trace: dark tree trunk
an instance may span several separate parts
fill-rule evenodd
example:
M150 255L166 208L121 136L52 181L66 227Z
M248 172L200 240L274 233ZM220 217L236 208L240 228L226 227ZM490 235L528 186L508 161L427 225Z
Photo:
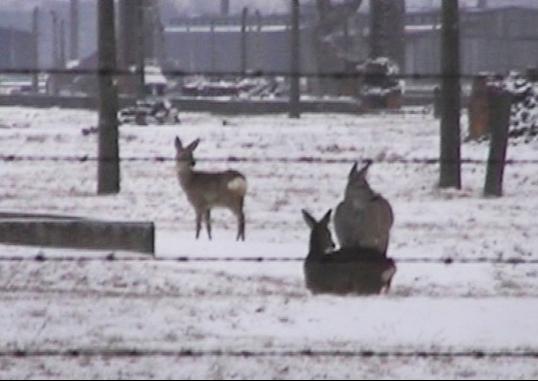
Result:
M384 57L388 57L395 61L403 71L405 63L405 0L370 0L370 58Z

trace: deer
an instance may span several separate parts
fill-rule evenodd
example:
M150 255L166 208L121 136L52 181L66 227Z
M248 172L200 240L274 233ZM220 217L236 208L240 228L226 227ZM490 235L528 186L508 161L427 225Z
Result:
M345 295L349 294L366 295L388 293L396 270L395 262L384 253L372 248L363 248L359 247L335 249L335 245L329 227L332 210L328 211L319 222L303 208L302 213L306 223L311 229L308 254L304 261L303 267L306 287L314 294L328 294Z
M238 225L236 240L245 240L245 227L244 200L247 190L247 181L243 174L234 170L228 170L220 172L203 172L194 170L195 165L194 152L200 143L200 139L196 139L185 147L180 138L176 136L175 140L176 156L176 169L179 182L189 202L194 209L196 217L196 239L199 239L203 219L205 224L209 240L212 240L211 213L212 208L227 208L237 217Z
M343 247L363 247L372 248L384 253L388 250L390 231L394 221L394 215L390 203L382 196L372 190L366 178L368 170L373 161L368 160L362 169L358 170L358 163L355 162L348 176L348 180L345 191L344 200L337 206L334 218L335 229L339 243Z

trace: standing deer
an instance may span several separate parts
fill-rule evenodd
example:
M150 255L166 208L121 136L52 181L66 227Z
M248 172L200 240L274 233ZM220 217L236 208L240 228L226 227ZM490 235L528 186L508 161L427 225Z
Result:
M209 239L212 240L211 227L211 209L217 207L222 207L231 210L237 218L238 222L237 240L245 240L245 218L243 209L244 203L244 199L247 189L247 184L245 176L238 171L230 170L212 173L192 170L196 163L193 154L201 139L197 139L184 148L183 144L178 136L175 140L176 156L176 166L179 182L196 214L196 239L199 238L201 228L202 218L204 218Z
M344 200L337 206L334 220L337 237L342 247L359 247L372 248L384 253L387 253L390 232L394 219L392 208L389 202L379 194L375 193L369 185L366 179L367 172L372 162L368 161L364 167L359 171L357 169L357 163L355 162L349 174L348 181L345 192Z
M394 261L375 249L355 247L351 248L343 248L334 252L335 245L328 227L331 215L330 209L318 223L307 211L302 210L303 218L311 230L308 254L304 262L304 271L306 287L314 294L325 293L342 295L349 294L357 294L361 295L374 294L389 290L396 268Z

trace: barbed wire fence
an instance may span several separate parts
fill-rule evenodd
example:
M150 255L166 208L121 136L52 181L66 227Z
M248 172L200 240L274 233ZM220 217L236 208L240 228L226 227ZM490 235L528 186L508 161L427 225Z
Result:
M274 351L260 350L199 350L189 349L167 350L150 350L126 348L110 348L90 347L61 349L54 348L30 349L0 349L0 358L138 358L147 357L186 358L191 359L208 357L213 358L229 357L236 358L332 358L431 359L471 359L475 360L514 359L538 359L538 349L504 351L472 350L457 351L419 350L402 351L350 350L278 350ZM81 263L85 262L120 263L246 263L299 263L304 261L304 257L264 257L260 256L244 257L225 256L221 257L197 257L191 256L163 257L125 257L113 253L105 256L47 256L41 253L34 256L0 256L0 264L13 263ZM506 266L538 266L538 259L530 258L451 257L442 258L422 257L394 258L397 264L435 264L447 266L459 265L488 264ZM343 164L352 163L354 159L338 158L304 157L291 158L287 157L274 157L270 158L230 156L218 158L200 158L199 161L212 162L231 162L260 163L267 162L287 164L291 163L304 164ZM16 68L0 70L3 75L30 75L35 74L58 75L91 75L134 76L142 74L139 70L57 69ZM354 77L364 77L364 74L345 72L293 73L282 71L249 71L245 72L218 72L220 76L238 76L251 78L264 77L308 77L340 79ZM0 154L0 161L6 163L33 162L57 162L80 163L106 161L106 159L85 155L77 156ZM386 164L415 165L438 165L442 161L437 158L386 158L375 162ZM128 163L151 162L156 163L173 162L176 158L161 156L146 157L140 156L120 157L119 161ZM394 75L395 79L430 80L440 80L443 75L411 73ZM178 77L215 75L215 72L168 70L163 70L164 75ZM538 165L538 159L507 159L505 165ZM467 159L463 158L460 164L475 165L486 164L488 160ZM475 79L477 75L459 74L456 79Z

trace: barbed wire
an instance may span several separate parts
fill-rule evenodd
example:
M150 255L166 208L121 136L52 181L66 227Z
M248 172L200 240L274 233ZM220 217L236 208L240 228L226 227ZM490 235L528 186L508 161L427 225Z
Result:
M41 253L34 256L25 256L21 255L7 256L0 256L0 263L13 262L17 263L26 262L38 262L43 263L48 262L52 263L59 262L82 262L137 263L171 263L222 262L227 263L231 262L248 263L270 263L303 262L305 257L294 256L282 257L260 256L250 256L246 257L238 256L225 256L221 257L205 256L198 257L194 256L160 257L149 256L131 257L120 257L114 254L110 254L106 256L78 256L74 255L56 256L47 256ZM429 257L417 257L399 258L391 258L398 264L436 264L445 265L470 264L519 265L538 265L538 258L522 258L518 257L508 258L468 257L464 258L452 257L435 258ZM362 259L353 262L368 263L375 263L381 261L385 261L385 258L368 260Z
M225 163L237 162L240 163L277 163L288 164L292 163L303 164L351 164L359 160L351 158L337 158L305 157L252 157L230 156L229 157L207 158L197 158L196 161L202 162ZM7 162L77 162L81 163L88 162L107 162L118 161L117 159L101 158L89 155L73 156L63 156L23 155L1 154L0 161ZM389 158L379 159L370 159L373 163L413 165L435 165L442 162L449 163L453 161L441 160L438 158ZM159 156L126 156L119 158L120 162L174 162L177 160L173 157ZM538 159L506 159L505 165L538 165ZM481 165L490 162L497 162L486 159L473 159L461 158L460 164L477 165Z
M295 77L312 78L332 78L336 79L357 78L386 78L387 76L383 74L371 73L366 73L355 71L329 71L315 72L307 71L294 73L286 70L254 70L240 71L236 70L226 71L188 70L168 69L161 69L161 73L166 76L173 77L205 76L210 77L241 77L250 78L273 77L280 77L291 78ZM82 68L65 69L61 68L42 68L29 67L25 68L0 68L0 74L9 75L32 75L36 74L57 75L95 75L100 76L104 75L109 76L139 76L143 73L139 68L135 69L126 69L118 68L114 69ZM399 74L390 75L390 78L399 79L430 80L435 80L444 78L463 79L472 79L483 76L483 74L462 73L453 75L449 75L441 73L401 73ZM488 73L489 76L505 76L505 73Z
M164 350L160 349L150 350L133 349L83 348L68 349L10 350L0 350L0 358L7 358L66 357L72 358L89 357L124 358L155 357L189 358L218 357L252 358L283 357L291 358L304 357L316 358L323 357L352 358L396 358L449 359L456 358L491 359L507 358L532 359L538 358L538 350L514 351L494 351L480 350L458 351L386 351L364 350L313 350L309 349L299 350L260 351L252 350L197 350L193 349L173 350Z

